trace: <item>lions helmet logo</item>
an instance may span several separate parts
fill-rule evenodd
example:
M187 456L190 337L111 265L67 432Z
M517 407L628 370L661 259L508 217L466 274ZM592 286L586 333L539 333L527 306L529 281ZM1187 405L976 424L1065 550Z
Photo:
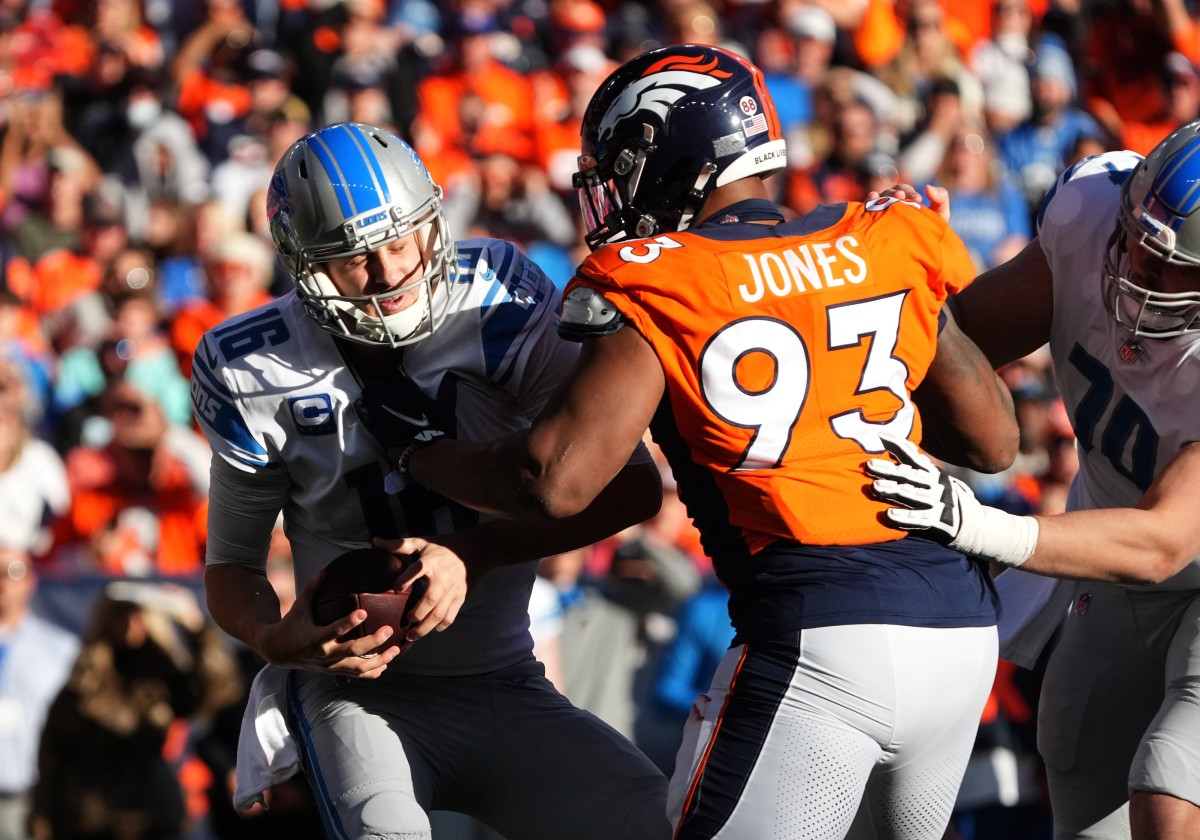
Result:
M646 68L641 78L628 85L614 101L601 120L599 126L599 139L610 137L616 125L639 111L648 111L656 116L660 125L664 123L670 107L687 95L720 85L730 78L732 73L717 69L717 58L701 56L671 56Z

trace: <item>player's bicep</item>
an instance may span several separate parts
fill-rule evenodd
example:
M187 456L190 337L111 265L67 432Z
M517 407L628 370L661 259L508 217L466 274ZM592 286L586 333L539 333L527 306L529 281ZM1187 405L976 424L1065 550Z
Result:
M920 410L924 427L923 447L942 460L990 473L1002 470L1011 464L1017 450L1019 434L1010 394L981 351L957 326L953 317L946 317L939 333L935 357L922 383L914 392L914 400Z
M1049 341L1054 307L1051 269L1039 241L1036 237L1017 256L979 276L972 284L951 298L949 306L964 333L980 347L992 365L997 368L1030 354Z
M211 483L209 496L206 561L210 564L232 563L261 570L265 569L273 529L289 494L290 478L283 468L257 473L248 473L235 467L223 459L214 456L210 470Z
M633 328L624 328L611 335L585 340L577 363L532 429L528 442L529 451L538 466L544 495L590 500L626 465L639 443L663 396L665 378L659 361L650 344Z

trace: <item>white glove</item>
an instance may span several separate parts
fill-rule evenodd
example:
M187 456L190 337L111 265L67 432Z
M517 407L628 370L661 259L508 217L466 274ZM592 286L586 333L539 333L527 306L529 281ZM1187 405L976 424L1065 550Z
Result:
M932 461L907 439L880 435L884 447L896 460L871 459L866 462L866 473L873 478L872 490L878 498L895 506L886 511L887 524L902 531L927 531L927 536L954 549L1011 566L1020 566L1035 551L1039 529L1037 519L1027 516L1016 516L981 504L965 483L938 470Z

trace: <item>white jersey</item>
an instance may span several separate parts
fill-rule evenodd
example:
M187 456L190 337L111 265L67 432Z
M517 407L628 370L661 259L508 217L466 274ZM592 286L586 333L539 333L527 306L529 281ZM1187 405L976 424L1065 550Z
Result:
M1076 433L1080 467L1069 494L1068 509L1134 507L1152 482L1185 444L1200 439L1200 416L1195 401L1200 382L1200 336L1188 335L1166 340L1135 339L1109 315L1102 293L1102 270L1118 213L1121 185L1142 158L1128 151L1107 153L1085 159L1064 172L1047 197L1037 220L1040 241L1054 278L1054 313L1051 340L1055 379ZM1196 561L1161 587L1174 589L1200 588L1200 564Z
M195 352L192 392L195 413L213 449L208 563L236 562L264 570L271 527L280 511L293 552L298 588L343 551L370 545L372 537L445 534L476 524L479 515L417 485L409 486L387 466L380 448L359 421L353 407L362 389L341 355L337 340L309 318L293 292L267 305L231 319L207 333ZM448 290L450 301L446 318L431 336L396 352L408 375L429 394L437 394L449 373L457 377L457 435L462 440L490 440L528 426L576 361L579 347L556 335L560 294L541 270L510 243L486 238L458 242L459 274ZM474 585L454 625L444 633L431 634L392 664L391 669L440 674L482 673L530 657L527 608L536 560L489 572Z

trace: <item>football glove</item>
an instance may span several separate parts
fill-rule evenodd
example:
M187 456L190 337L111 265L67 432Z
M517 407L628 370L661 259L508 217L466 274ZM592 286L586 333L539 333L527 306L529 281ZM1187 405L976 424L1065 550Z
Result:
M456 422L454 411L457 384L451 373L445 376L437 398L428 396L414 381L397 368L375 379L364 383L361 398L355 402L355 410L368 431L384 451L389 461L403 475L407 472L407 464L413 453L423 446L444 438L455 438Z
M981 504L965 483L940 471L929 458L907 439L880 435L884 447L895 460L869 459L865 466L867 474L873 478L872 489L875 496L892 505L885 513L886 524L899 530L922 532L928 537L953 549L1011 566L1020 566L1032 555L1036 547L1039 529L1037 519L1027 516L1016 516Z

